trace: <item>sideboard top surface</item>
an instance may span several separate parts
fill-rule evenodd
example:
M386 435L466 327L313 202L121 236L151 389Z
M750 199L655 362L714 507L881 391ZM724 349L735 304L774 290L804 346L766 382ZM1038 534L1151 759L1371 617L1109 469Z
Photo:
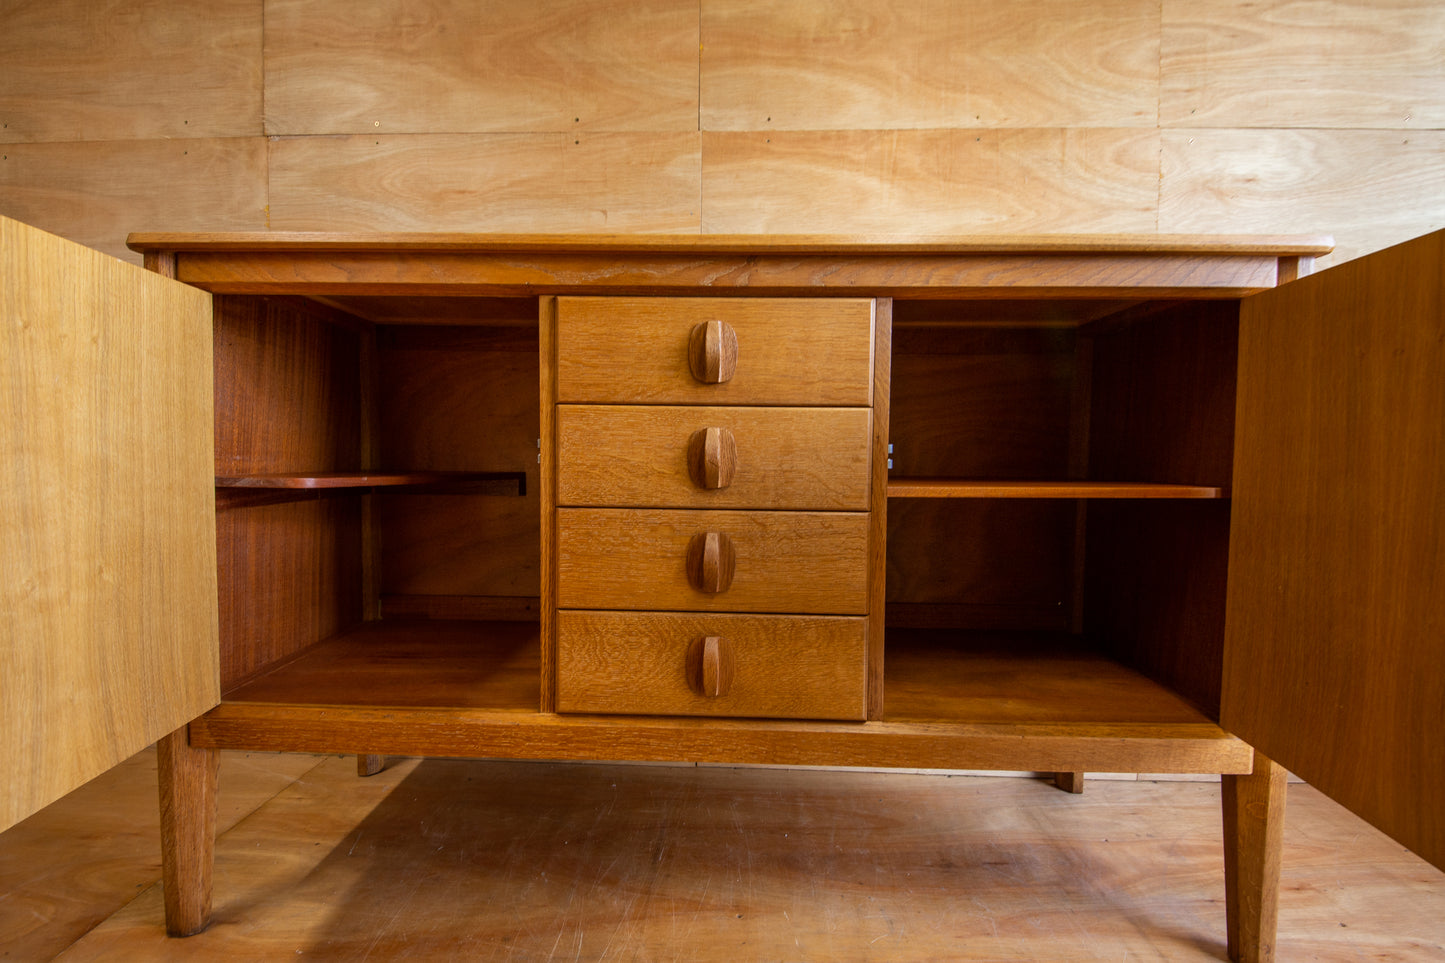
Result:
M131 234L129 245L149 258L174 258L174 278L217 293L256 294L529 297L562 293L660 296L723 292L764 296L831 296L839 293L904 299L1133 298L1175 297L1234 298L1268 289L1301 273L1301 264L1332 249L1329 238L1142 235L999 235L967 237L728 235L289 234L285 233L211 234Z
M127 245L135 251L334 252L600 252L616 254L631 252L672 252L693 254L780 253L803 254L1044 254L1048 253L1261 254L1276 256L1321 256L1333 250L1333 238L1321 235L1017 234L971 235L898 235L574 234L415 233L242 232L220 233L182 232L141 232L129 234Z

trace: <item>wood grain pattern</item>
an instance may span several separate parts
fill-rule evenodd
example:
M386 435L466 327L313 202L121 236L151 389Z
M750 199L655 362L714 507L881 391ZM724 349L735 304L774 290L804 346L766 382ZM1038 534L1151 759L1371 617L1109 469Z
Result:
M217 550L220 569L219 589L221 684L224 690L363 618L361 518L361 496L356 494L310 501L267 504L216 513Z
M215 475L219 477L255 474L354 471L361 469L360 340L357 334L331 323L324 309L317 309L300 300L221 297L215 301Z
M386 134L272 139L269 143L269 228L288 231L467 230L506 231L697 231L701 219L698 207L700 147L697 133L606 133Z
M537 706L537 627L535 623L388 619L361 624L326 639L263 676L226 692L227 701L311 705L429 706L480 707L496 710L535 711Z
M611 406L558 405L558 504L567 506L808 509L865 511L869 510L871 414L867 408L783 408ZM726 488L702 489L688 469L689 444L694 434L719 426L730 432L736 443L736 469Z
M737 464L736 437L730 428L709 427L691 432L687 446L687 475L695 486L704 490L713 491L729 488L735 479Z
M600 0L569 0L540 8L525 0L503 0L480 7L465 0L438 0L422 5L390 0L358 8L341 0L269 0L266 6L266 133L279 135L396 132L696 130L697 126L698 7L694 1L650 0L620 6Z
M1087 478L1088 473L1090 418L1092 408L1093 338L1086 327L1082 336L1076 337L1074 348L1075 373L1070 416L1068 478L1073 479ZM1082 634L1084 626L1084 588L1087 565L1087 529L1088 501L1075 502L1075 529L1072 547L1073 569L1068 627L1071 633ZM1083 774L1077 772L1076 777L1056 774L1055 781L1061 787L1082 788Z
M614 262L624 257L635 266L647 265L645 255L664 253L696 255L808 255L1091 254L1095 263L1104 263L1104 255L1149 254L1157 264L1163 255L1299 256L1328 254L1331 242L1327 235L1115 234L1020 233L961 235L935 235L916 233L862 234L561 234L551 233L505 234L466 232L384 232L364 233L310 232L142 232L131 234L129 242L136 251L201 252L287 252L291 255L373 252L395 259L417 252L494 254L607 253ZM1076 292L1064 305L1078 308L1087 293Z
M1057 788L1064 792L1077 795L1083 793L1086 773L1078 771L1054 772L1054 782Z
M893 346L893 301L885 298L875 301L873 412L871 457L868 564L869 622L867 719L880 719L884 713L885 633L888 511L887 482L890 466L890 407Z
M379 328L379 456L384 466L400 469L518 471L528 474L525 497L478 494L387 494L378 498L383 593L411 595L538 596L540 563L538 471L538 340L535 314L527 328L459 325Z
M383 594L416 596L537 597L539 586L539 527L538 502L535 496L386 494L377 496L378 527L384 547L381 564Z
M872 400L873 302L857 298L788 300L725 298L567 298L558 300L558 400L571 403L631 403L821 405L869 405ZM723 319L736 333L738 357L735 374L723 384L697 381L689 364L690 337L697 324Z
M1439 586L1445 583L1445 519L1438 507L1445 481L1445 273L1445 234L1438 233L1293 283L1270 297L1248 300L1241 309L1240 382L1222 720L1274 760L1348 806L1438 866L1445 865L1445 817L1430 774L1445 763L1445 742L1435 737L1445 724L1445 642Z
M1223 496L1220 487L1164 484L1107 482L1002 482L895 478L888 483L889 498L918 498L941 499L955 498L1136 499L1216 499Z
M966 314L947 302L930 316L937 322L897 330L892 367L890 427L894 478L1063 479L1069 466L1069 425L1075 378L1074 335L1072 329L978 326L949 320ZM1072 508L1063 501L895 499L889 510L888 596L890 624L937 624L974 627L1060 628L1069 589L1068 562L1072 537ZM915 311L914 305L894 302L899 313Z
M895 477L1037 480L1066 478L1069 465L1069 425L1076 372L1073 331L1066 329L1002 328L941 324L905 327L897 331L891 390L891 434Z
M1110 327L1107 321L1096 324L1093 333L1088 469L1090 479L1168 483L1228 489L1232 477L1238 326L1238 306L1232 302L1198 302L1166 306L1139 320Z
M867 513L601 509L561 508L557 510L558 605L565 608L866 614L867 606ZM690 539L705 531L729 535L736 553L736 566L730 589L717 595L700 592L690 584L686 571Z
M736 371L738 345L736 331L724 321L712 320L695 324L689 334L688 355L689 369L695 381L706 384L720 384L731 380Z
M221 298L215 300L215 471L218 476L258 473L358 471L362 462L361 341L358 331L337 323L336 311L294 299ZM221 682L226 689L363 617L362 495L355 493L315 501L235 505L222 500L216 523L220 562Z
M369 472L379 468L379 432L380 416L378 400L379 359L375 326L338 310L348 322L357 327L359 336L358 391L358 406L360 413L359 461L361 468ZM368 620L380 619L381 571L381 557L383 549L376 524L377 516L375 501L371 492L366 492L361 501L361 619ZM516 476L519 491L524 491L525 474ZM365 760L358 759L359 770L366 768Z
M665 720L565 720L536 711L536 627L517 623L381 622L340 635L243 688L229 692L221 708L194 724L199 745L214 745L214 733L231 731L242 743L288 718L298 726L292 736L270 732L291 749L318 738L324 719L304 707L330 709L341 722L334 751L390 754L407 738L422 738L427 754L513 754L530 757L546 748L562 758L699 758L720 761L765 761L757 754L772 751L800 761L808 742L831 759L864 748L875 735L881 752L907 752L917 766L950 767L948 752L969 745L1000 760L1010 739L1021 760L1003 768L1060 769L1058 749L1069 745L1094 771L1128 771L1144 762L1121 764L1130 748L1143 750L1142 761L1199 749L1204 738L1216 754L1186 770L1182 755L1156 771L1219 771L1211 765L1249 765L1248 748L1224 735L1185 700L1093 650L1086 642L1060 635L974 634L957 632L891 632L889 700L885 721L866 728L819 725L786 727L765 723L705 723L700 730ZM776 617L721 615L667 615L668 619L696 625L761 625ZM561 619L579 619L584 627L652 618L618 613L563 613ZM388 707L401 728L363 731L364 707ZM863 621L799 618L803 624L851 624L861 674ZM561 729L576 725L581 742L568 750ZM680 740L677 750L698 756L662 756L668 738ZM1126 739L1131 745L1089 745L1098 737ZM747 759L728 755L727 747L751 746ZM1034 752L1047 753L1052 765L1029 765ZM1038 746L1019 742L1025 736L1038 737ZM646 748L647 756L621 755Z
M206 928L211 918L219 756L217 750L190 746L185 726L157 740L157 755L163 883L165 894L166 933L171 936L190 936Z
M556 504L556 449L557 362L556 345L557 298L544 297L539 299L539 421L538 442L540 521L540 656L541 712L554 712L556 705L557 521Z
M0 217L0 347L6 387L0 393L0 743L9 773L0 792L0 828L8 826L188 721L217 702L216 565L211 464L211 299L198 291Z
M252 231L266 228L267 169L265 140L259 137L8 144L0 148L0 213L138 264L141 260L125 246L126 233L145 223L179 229L227 228Z
M914 233L1021 232L1144 232L1157 230L1159 132L1152 129L1086 128L1028 128L1013 130L853 130L750 133L704 132L702 139L702 230L709 232L907 232Z
M1224 602L1226 583L1236 577L1226 568L1230 531L1230 502L1218 500L1148 501L1092 501L1088 504L1083 624L1114 657L1160 681L1197 705L1208 717L1217 718L1225 615Z
M1109 657L1087 639L1061 633L971 632L956 630L890 629L886 720L901 722L950 721L973 723L1108 723L1197 724L1209 721L1193 705L1170 690Z
M411 471L407 472L340 472L261 474L238 476L217 476L217 488L239 488L305 490L372 488L465 488L485 483L497 483L499 493L505 493L507 489L519 489L525 486L525 473Z
M1093 336L1088 468L1091 477L1196 484L1227 489L1231 481L1237 348L1237 305L1227 302L1176 305L1133 320L1097 323ZM1117 658L1174 688L1213 718L1218 713L1230 508L1224 502L1092 502L1088 505L1083 625Z
M1149 253L1147 241L1132 251L1110 251L1091 256L1070 240L1054 251L1014 250L991 253L974 239L973 250L941 250L896 254L866 249L800 257L790 253L711 255L688 244L672 252L567 252L577 235L568 235L554 250L510 255L494 251L422 253L412 252L377 258L377 250L335 253L320 251L302 259L294 253L181 253L177 265L178 279L218 293L334 295L348 290L355 295L490 296L509 297L552 294L686 296L703 286L761 297L880 296L937 299L976 298L1234 298L1267 289L1277 284L1277 256L1226 251Z
M1445 10L1429 0L1320 0L1261 3L1238 0L1203 5L1182 0L1164 0L1162 16L1159 119L1163 127L1287 128L1439 128L1445 125L1445 70L1436 41L1445 31Z
M685 573L688 584L696 591L713 596L726 592L731 588L736 565L736 550L731 536L725 532L706 531L696 533L689 538L686 548Z
M1024 499L950 499L946 500L900 499L888 506L888 625L942 625L963 628L1063 629L1068 625L1075 510L1071 501Z
M895 305L896 312L895 327L898 331L900 340L937 328L951 328L970 326L1005 328L1073 328L1114 314L1138 303L1131 300L1072 300L1060 298L1046 301L1015 300L933 301L901 301Z
M535 298L498 298L350 297L339 295L320 300L343 311L381 325L495 326L519 331L535 329L537 306Z
M701 121L704 130L829 130L902 128L1063 127L1153 126L1157 109L1159 17L1157 4L1140 0L1111 0L1083 5L1062 0L1038 0L1002 5L984 0L929 0L901 5L866 1L778 3L753 1L702 4Z
M7 65L0 77L0 144L19 142L68 142L254 136L261 132L262 72L262 0L222 0L202 6L178 5L161 0L124 0L99 6L89 0L7 3L4 32L0 37L0 61Z
M863 618L713 614L583 612L566 610L558 613L558 711L567 712L862 720L866 714L867 624ZM709 696L700 691L697 679L689 676L689 646L708 635L724 639L733 667L729 692Z
M535 596L519 596L515 597L458 595L384 595L380 599L380 618L509 621L538 621L540 608L539 598Z
M1305 130L1192 130L1163 131L1158 227L1164 231L1212 230L1235 231L1307 230L1325 224L1338 240L1334 254L1318 262L1323 268L1445 226L1445 131Z
M191 724L193 743L207 747L236 748L264 745L275 751L367 753L561 760L703 761L744 764L1055 771L1077 766L1090 771L1238 772L1252 765L1250 747L1209 723L991 723L950 725L887 721L871 723L577 715L471 709L279 705L227 702Z
M1288 772L1257 751L1252 772L1247 775L1224 775L1221 787L1225 849L1227 944L1230 959L1236 963L1270 963L1275 957L1282 850Z

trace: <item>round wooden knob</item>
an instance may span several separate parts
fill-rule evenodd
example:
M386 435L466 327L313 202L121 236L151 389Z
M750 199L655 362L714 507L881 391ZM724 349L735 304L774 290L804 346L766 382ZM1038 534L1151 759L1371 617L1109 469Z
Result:
M692 330L689 337L689 364L692 375L698 381L705 384L720 384L729 381L737 370L738 342L735 330L725 322L716 320L698 323Z
M737 449L734 435L728 428L708 428L693 433L689 440L688 453L689 474L696 486L705 490L718 490L726 488L732 483L737 464Z
M735 564L735 551L731 538L724 533L708 532L694 535L689 543L686 563L689 582L698 591L711 594L717 594L727 591L733 579Z
M689 648L687 658L687 675L692 688L704 696L715 699L729 694L735 672L733 648L725 637L709 636L693 641Z

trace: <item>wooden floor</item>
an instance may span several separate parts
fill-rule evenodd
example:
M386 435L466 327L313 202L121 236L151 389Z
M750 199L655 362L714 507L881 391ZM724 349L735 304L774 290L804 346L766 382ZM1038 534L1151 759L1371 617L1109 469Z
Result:
M1226 958L1217 784L1091 780L1080 797L1031 779L820 771L396 760L379 776L360 779L351 758L226 753L223 758L215 924L196 938L170 941L163 936L156 835L154 755L147 751L0 837L0 958L19 960L226 960L323 959L859 961L868 960L1218 960ZM1445 960L1445 877L1305 786L1292 786L1286 839L1279 960Z

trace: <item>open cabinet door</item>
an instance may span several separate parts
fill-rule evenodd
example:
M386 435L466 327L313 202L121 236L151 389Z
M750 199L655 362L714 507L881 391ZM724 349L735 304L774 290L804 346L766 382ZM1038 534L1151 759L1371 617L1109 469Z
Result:
M1442 231L1244 300L1241 313L1238 406L1221 725L1429 860L1445 868L1445 807L1438 784L1445 767L1445 237Z
M212 420L211 306L208 294L5 218L0 218L0 767L0 831L219 703Z

